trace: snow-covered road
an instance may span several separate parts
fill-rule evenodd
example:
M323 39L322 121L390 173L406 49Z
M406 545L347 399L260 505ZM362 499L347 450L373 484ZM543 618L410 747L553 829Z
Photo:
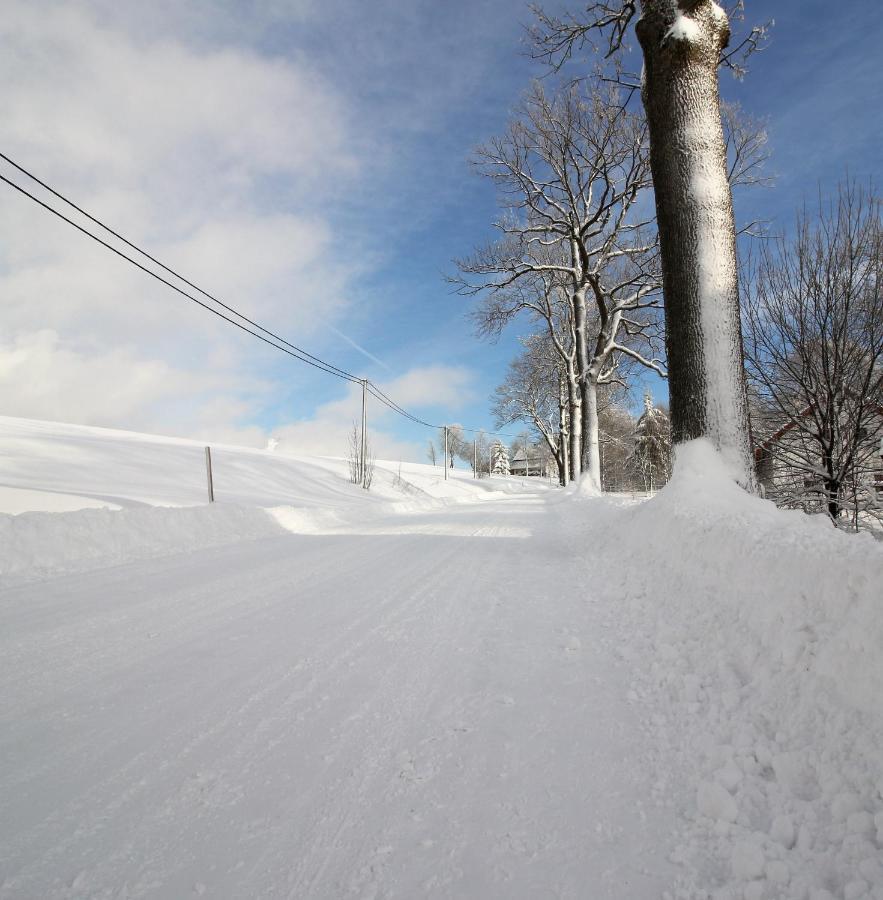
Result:
M386 516L347 533L271 537L8 588L0 594L2 814L0 896L6 898L263 897L656 898L672 880L673 811L652 802L651 738L628 701L629 675L615 655L608 610L591 602L591 582L604 573L572 565L580 556L565 504L527 495L405 516Z
M489 478L413 463L380 463L370 494L347 482L345 460L305 459L245 448L213 446L217 503L205 504L204 446L178 439L0 417L0 899L231 898L616 898L620 900L883 900L883 544L742 493L708 444L682 445L671 484L647 503L560 491L537 479Z

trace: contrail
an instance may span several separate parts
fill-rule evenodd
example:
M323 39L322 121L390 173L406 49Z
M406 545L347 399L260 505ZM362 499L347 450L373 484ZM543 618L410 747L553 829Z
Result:
M388 371L392 372L392 369L384 362L333 326L328 325L329 329L363 355L375 363Z

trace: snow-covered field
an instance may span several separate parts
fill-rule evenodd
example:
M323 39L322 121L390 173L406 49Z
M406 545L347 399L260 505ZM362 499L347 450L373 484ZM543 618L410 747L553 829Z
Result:
M370 495L347 483L344 463L213 446L216 504L205 505L204 448L191 442L0 417L0 724L0 897L7 898L339 898L811 898L883 897L883 547L738 493L701 443L685 448L673 484L645 504L571 495L532 479L480 480L419 465L383 464Z

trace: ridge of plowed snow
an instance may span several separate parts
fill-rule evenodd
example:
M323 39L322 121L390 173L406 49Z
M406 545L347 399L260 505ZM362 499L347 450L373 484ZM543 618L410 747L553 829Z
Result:
M834 529L826 519L783 510L742 492L706 441L696 441L679 449L674 479L650 502L630 507L595 507L584 538L595 559L603 559L611 575L587 580L609 602L610 625L620 633L620 657L634 669L633 702L643 709L657 749L658 798L681 792L687 825L673 857L685 867L677 896L722 898L782 898L883 897L883 613L883 547L868 535L848 535Z

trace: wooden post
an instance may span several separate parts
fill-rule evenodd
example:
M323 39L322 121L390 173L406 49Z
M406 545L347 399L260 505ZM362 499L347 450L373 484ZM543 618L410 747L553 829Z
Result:
M362 488L367 490L367 378L362 381L362 408L361 431L360 454L360 480Z
M205 451L206 469L207 479L208 499L210 503L214 502L212 467L210 446L206 446Z

